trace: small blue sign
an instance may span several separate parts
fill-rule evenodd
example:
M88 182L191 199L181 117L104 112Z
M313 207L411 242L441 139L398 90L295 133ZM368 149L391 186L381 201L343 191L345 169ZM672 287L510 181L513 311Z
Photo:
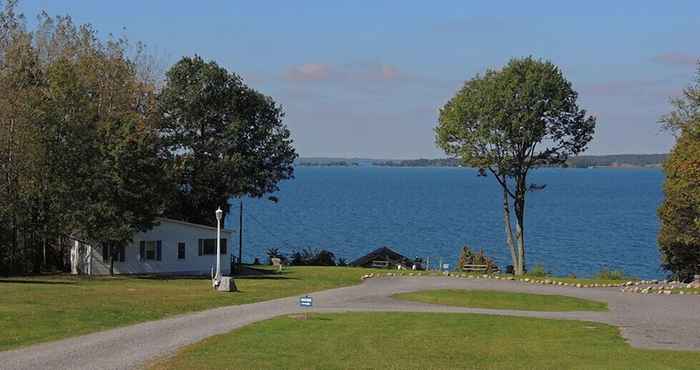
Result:
M312 307L313 305L313 301L312 297L308 296L303 296L305 297L300 297L299 301L299 305L302 307Z

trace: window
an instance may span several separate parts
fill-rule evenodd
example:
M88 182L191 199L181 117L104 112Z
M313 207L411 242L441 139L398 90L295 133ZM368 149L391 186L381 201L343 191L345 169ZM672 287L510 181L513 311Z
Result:
M120 246L116 247L114 246L110 246L102 245L102 255L104 263L110 263L110 255L113 255L114 261L123 262L125 261L125 246Z
M177 258L180 259L185 259L185 255L186 245L184 242L178 242L177 245Z
M199 239L198 254L199 256L206 255L216 255L216 239ZM227 251L227 239L221 239L221 244L220 249L221 255L226 255Z
M162 243L159 239L156 241L141 241L139 251L139 257L141 261L150 260L161 261Z

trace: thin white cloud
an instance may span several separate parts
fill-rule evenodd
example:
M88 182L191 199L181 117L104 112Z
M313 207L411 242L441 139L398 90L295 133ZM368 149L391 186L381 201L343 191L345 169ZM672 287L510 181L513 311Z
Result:
M291 67L285 74L285 79L292 81L321 81L330 79L333 74L330 65L319 63L307 63Z
M301 82L336 81L391 81L403 78L404 76L397 67L392 65L379 63L352 63L338 66L322 63L304 63L306 64L297 65L290 67L285 73L283 78L289 81Z
M700 60L700 56L679 52L669 52L667 53L662 53L655 55L652 59L654 62L667 65L682 66L696 66Z

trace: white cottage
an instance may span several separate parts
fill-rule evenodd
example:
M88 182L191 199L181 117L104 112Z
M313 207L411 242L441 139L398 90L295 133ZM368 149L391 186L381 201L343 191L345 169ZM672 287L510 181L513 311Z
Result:
M170 274L193 275L207 275L211 273L211 269L216 266L216 227L213 227L164 218L158 218L159 224L149 231L135 234L131 244L118 250L114 265L114 274ZM101 275L109 274L109 249L105 247L94 248L86 243L75 241L71 251L71 265L73 274ZM223 275L230 275L231 258L229 254L231 237L234 231L221 228L221 271Z

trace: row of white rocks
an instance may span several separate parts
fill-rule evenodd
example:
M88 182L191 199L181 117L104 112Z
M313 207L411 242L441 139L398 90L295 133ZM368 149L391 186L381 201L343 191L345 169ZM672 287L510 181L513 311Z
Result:
M371 273L363 275L361 278L363 280L376 277L407 277L422 276L449 276L457 278L476 279L488 279L518 281L524 283L544 285L551 285L581 288L620 288L621 292L630 293L668 295L674 294L685 295L699 295L700 291L689 291L677 290L684 288L698 288L697 284L686 284L676 281L671 282L664 280L649 280L629 281L618 283L589 283L589 284L560 281L551 279L516 278L512 276L488 275L489 274L478 275L449 272L439 273L427 273L421 272L399 273L389 272L387 273Z

